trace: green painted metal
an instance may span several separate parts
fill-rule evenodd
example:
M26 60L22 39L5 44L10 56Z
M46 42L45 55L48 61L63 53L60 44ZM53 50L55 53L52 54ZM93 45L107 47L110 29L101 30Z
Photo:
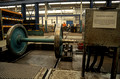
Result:
M41 42L50 43L54 43L54 39L36 39L32 38L34 39L30 38L22 38L21 37L20 42Z
M63 50L63 44L62 40L63 36L62 27L58 27L58 25L55 30L55 35L54 40L55 38L54 43L55 56L56 58L60 58L62 56Z
M60 54L62 57L63 49L63 42L62 41L63 37L62 26L60 29Z
M11 52L12 53L16 55L22 55L25 51L27 47L27 42L20 42L20 40L18 39L23 38L27 38L27 36L28 38L27 33L25 29L22 25L18 24L17 24L12 27L10 29L7 34L7 46L8 48Z
M47 20L45 20L45 32L47 32Z
M28 33L28 35L32 35L39 36L44 36L44 32L41 30L37 31L33 30L31 31L27 31Z
M55 54L56 58L60 58L62 56L63 50L63 43L62 38L63 40L63 34L62 27L57 27L55 33L55 39L38 39L34 38L36 39L28 38L28 36L27 32L25 28L25 27L20 24L17 24L15 25L9 29L8 33L7 34L7 46L11 53L13 53L15 55L22 55L26 50L27 46L27 42L39 42L50 43L54 43L55 49Z

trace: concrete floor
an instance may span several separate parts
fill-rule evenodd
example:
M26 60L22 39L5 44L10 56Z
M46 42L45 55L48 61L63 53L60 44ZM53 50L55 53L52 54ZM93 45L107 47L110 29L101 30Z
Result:
M54 55L54 51L37 50L32 50L34 51L30 51L30 53L28 55L16 62L15 63L21 64L25 64L34 66L38 66L49 69L53 68L56 62L56 59ZM67 75L74 73L72 74L77 74L79 75L75 78L78 79L79 79L82 67L82 55L76 54L74 54L73 59L73 61L71 62L61 61L58 65L56 69L58 70L55 70L50 79L56 79L56 77L54 76L57 72L58 74L55 76L60 77L59 79L63 79L65 75L62 74L63 77L61 78L61 76L56 76L60 74L63 73L67 73L65 74ZM105 57L105 60L103 65L101 71L105 72L109 72L107 73L100 73L86 72L86 78L89 79L108 79L110 78L110 71L111 66L108 65L112 62L107 63L109 62L105 62L109 60L109 61L111 60L107 57ZM119 76L118 74L116 79L120 79L120 74ZM74 78L69 78L69 77L65 79L72 79Z
M25 64L35 66L39 66L44 67L50 69L54 67L56 60L55 56L54 55L54 51L50 50L52 51L48 50L50 51L44 50L31 50L28 55L14 63L23 64ZM74 74L72 75L76 78L75 79L79 79L82 67L82 56L83 55L74 53L73 57L73 61L71 62L61 61L58 65L56 69L51 76L50 79L55 79L57 78L53 75L58 75L57 77L59 77L59 79L74 79L74 78L69 75ZM110 74L108 73L107 74L99 73L86 72L86 78L89 79L108 79L110 78ZM110 65L112 61L112 59L107 57L105 57L104 63L102 67L101 71L105 72L110 72L111 65ZM67 38L72 39L76 39L81 40L82 38L82 34L76 33L66 33L68 32L64 33L64 35L69 35L67 37ZM54 37L54 33L45 33L45 36L29 36L29 38L44 38L53 39ZM4 40L5 41L0 41L0 47L2 47L6 45L6 41ZM117 75L117 79L120 79L120 75ZM75 43L74 47L75 45L74 51L75 51L77 46L76 45ZM63 77L61 77L61 75L58 74L62 74ZM64 36L65 39L66 36ZM65 74L62 73L67 73ZM78 75L73 75L76 74ZM30 42L29 44L31 44Z

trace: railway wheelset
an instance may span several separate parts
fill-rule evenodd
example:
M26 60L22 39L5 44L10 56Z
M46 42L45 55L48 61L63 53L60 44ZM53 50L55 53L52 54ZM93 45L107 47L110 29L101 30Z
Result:
M7 45L8 51L9 49L11 53L17 56L18 56L22 55L26 50L28 41L29 42L34 42L49 43L54 43L54 47L55 55L56 58L60 58L62 56L63 50L63 43L73 43L78 42L77 40L65 39L63 39L63 31L61 26L56 27L54 35L54 39L48 39L34 38L28 38L28 35L26 30L24 26L20 24L15 24L17 25L12 26L9 30L7 34L6 43L7 41Z

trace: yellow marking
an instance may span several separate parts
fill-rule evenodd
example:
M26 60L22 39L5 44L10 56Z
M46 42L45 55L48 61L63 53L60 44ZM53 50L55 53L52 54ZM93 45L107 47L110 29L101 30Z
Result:
M0 9L0 10L11 13L17 14L22 16L22 14L17 12L12 11L5 9Z

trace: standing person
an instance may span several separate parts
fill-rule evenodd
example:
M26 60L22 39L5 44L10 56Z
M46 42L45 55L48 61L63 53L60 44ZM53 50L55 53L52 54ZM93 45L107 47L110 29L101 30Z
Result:
M62 25L63 27L63 31L67 30L66 29L66 23L64 21Z
M68 24L67 29L68 33L70 30L70 24Z
M55 20L54 23L54 30L55 32L56 25Z
M64 21L62 25L64 27L66 27L66 23Z

